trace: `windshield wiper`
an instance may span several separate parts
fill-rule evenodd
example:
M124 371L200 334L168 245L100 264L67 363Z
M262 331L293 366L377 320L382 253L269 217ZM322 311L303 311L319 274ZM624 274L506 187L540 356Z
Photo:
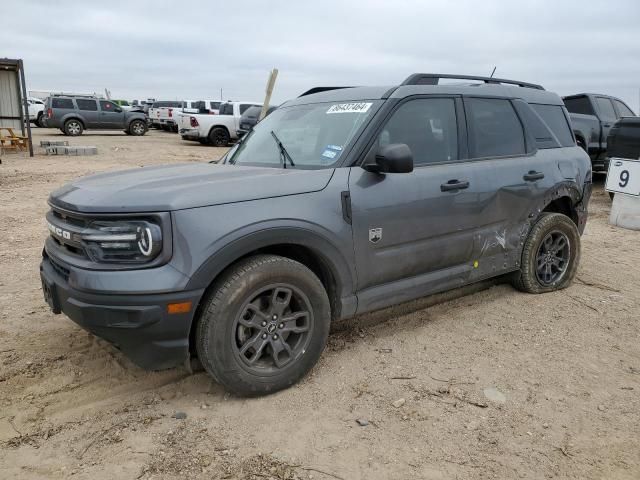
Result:
M292 167L295 167L295 164L291 157L282 143L273 130L270 132L276 143L280 151L280 155L282 163L283 168L287 168L286 164L286 160L288 160Z

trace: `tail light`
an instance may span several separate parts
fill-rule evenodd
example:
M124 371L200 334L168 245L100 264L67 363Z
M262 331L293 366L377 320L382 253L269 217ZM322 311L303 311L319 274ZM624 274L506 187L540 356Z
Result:
M196 118L192 116L190 118L190 123L191 127L195 128L199 126L199 124Z
M47 111L47 118L52 118L53 115L52 108L48 108Z
M172 108L169 108L168 111L168 116L171 117L172 117Z

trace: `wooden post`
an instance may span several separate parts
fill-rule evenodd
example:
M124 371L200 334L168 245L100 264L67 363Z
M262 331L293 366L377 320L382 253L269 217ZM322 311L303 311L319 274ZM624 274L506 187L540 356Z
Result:
M274 68L270 73L266 88L266 90L264 102L258 121L262 120L266 115L269 105L272 93L274 88L278 73L278 69Z

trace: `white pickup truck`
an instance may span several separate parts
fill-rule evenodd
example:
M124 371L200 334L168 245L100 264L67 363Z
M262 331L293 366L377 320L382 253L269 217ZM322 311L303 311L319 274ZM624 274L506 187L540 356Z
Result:
M28 113L30 122L35 124L40 127L44 126L42 125L42 117L44 110L44 101L34 97L27 97L28 109Z
M219 115L195 114L188 115L183 113L180 118L179 131L183 140L191 140L219 147L226 146L232 141L238 139L237 132L241 115L251 106L262 106L259 102L236 101L232 102L227 102L220 105Z
M180 115L183 113L196 113L217 114L221 103L220 101L206 100L186 100L182 101L173 101L157 102L153 106L149 116L154 127L177 132L179 128Z

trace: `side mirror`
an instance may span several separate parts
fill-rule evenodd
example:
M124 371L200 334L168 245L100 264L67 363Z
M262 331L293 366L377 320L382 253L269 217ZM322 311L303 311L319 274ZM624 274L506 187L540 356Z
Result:
M376 173L409 173L413 171L413 155L407 144L389 144L379 148L375 155L375 163L367 163L362 166L365 170Z
M116 108L113 110L117 113L121 113L123 110L120 108Z

